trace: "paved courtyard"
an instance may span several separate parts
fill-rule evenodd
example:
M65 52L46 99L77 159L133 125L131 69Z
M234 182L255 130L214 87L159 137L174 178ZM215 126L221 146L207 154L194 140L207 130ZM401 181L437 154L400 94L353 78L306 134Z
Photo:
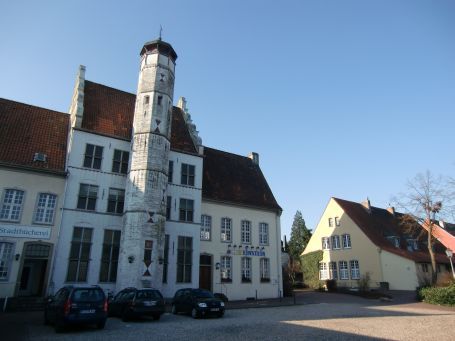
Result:
M42 324L42 312L0 314L0 327L6 340L172 340L288 340L302 338L309 340L366 340L454 340L455 309L441 308L419 303L382 302L344 295L315 293L304 298L309 302L316 300L323 303L313 303L273 307L228 309L224 318L195 320L188 316L167 314L163 315L160 321L154 321L150 319L126 323L116 318L109 318L105 330L98 330L93 327L83 328L75 327L62 334L56 334L53 328Z

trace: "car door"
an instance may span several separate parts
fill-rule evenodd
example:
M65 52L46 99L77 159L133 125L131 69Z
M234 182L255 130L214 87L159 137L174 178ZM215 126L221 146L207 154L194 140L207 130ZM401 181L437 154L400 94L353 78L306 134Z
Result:
M125 293L125 290L121 290L113 299L110 308L113 315L117 316L121 313L122 297L124 297Z
M183 310L186 312L191 312L193 305L193 299L192 290L190 289L188 289L184 291L182 298L182 302Z
M68 296L68 290L65 288L61 288L56 294L52 299L52 300L48 305L48 320L55 323L60 312L61 310L63 313L63 307L66 300Z

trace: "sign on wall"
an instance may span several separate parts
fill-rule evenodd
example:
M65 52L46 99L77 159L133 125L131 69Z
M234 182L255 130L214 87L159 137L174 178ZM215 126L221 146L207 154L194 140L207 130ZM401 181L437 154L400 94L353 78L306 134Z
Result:
M6 225L0 225L0 237L28 238L31 239L50 239L51 229L50 227L40 227L28 226Z

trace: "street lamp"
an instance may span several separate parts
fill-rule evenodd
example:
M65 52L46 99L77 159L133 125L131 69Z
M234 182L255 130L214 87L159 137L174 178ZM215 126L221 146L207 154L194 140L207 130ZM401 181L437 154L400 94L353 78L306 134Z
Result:
M446 254L450 261L452 272L453 277L455 280L455 276L454 267L452 261L453 254L452 250L448 249L445 250Z

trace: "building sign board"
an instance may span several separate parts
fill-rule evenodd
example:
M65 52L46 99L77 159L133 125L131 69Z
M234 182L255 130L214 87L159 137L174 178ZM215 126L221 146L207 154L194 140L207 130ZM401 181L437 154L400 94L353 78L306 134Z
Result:
M37 227L33 226L13 225L0 225L0 237L13 237L18 238L41 239L50 239L51 231L51 227Z

